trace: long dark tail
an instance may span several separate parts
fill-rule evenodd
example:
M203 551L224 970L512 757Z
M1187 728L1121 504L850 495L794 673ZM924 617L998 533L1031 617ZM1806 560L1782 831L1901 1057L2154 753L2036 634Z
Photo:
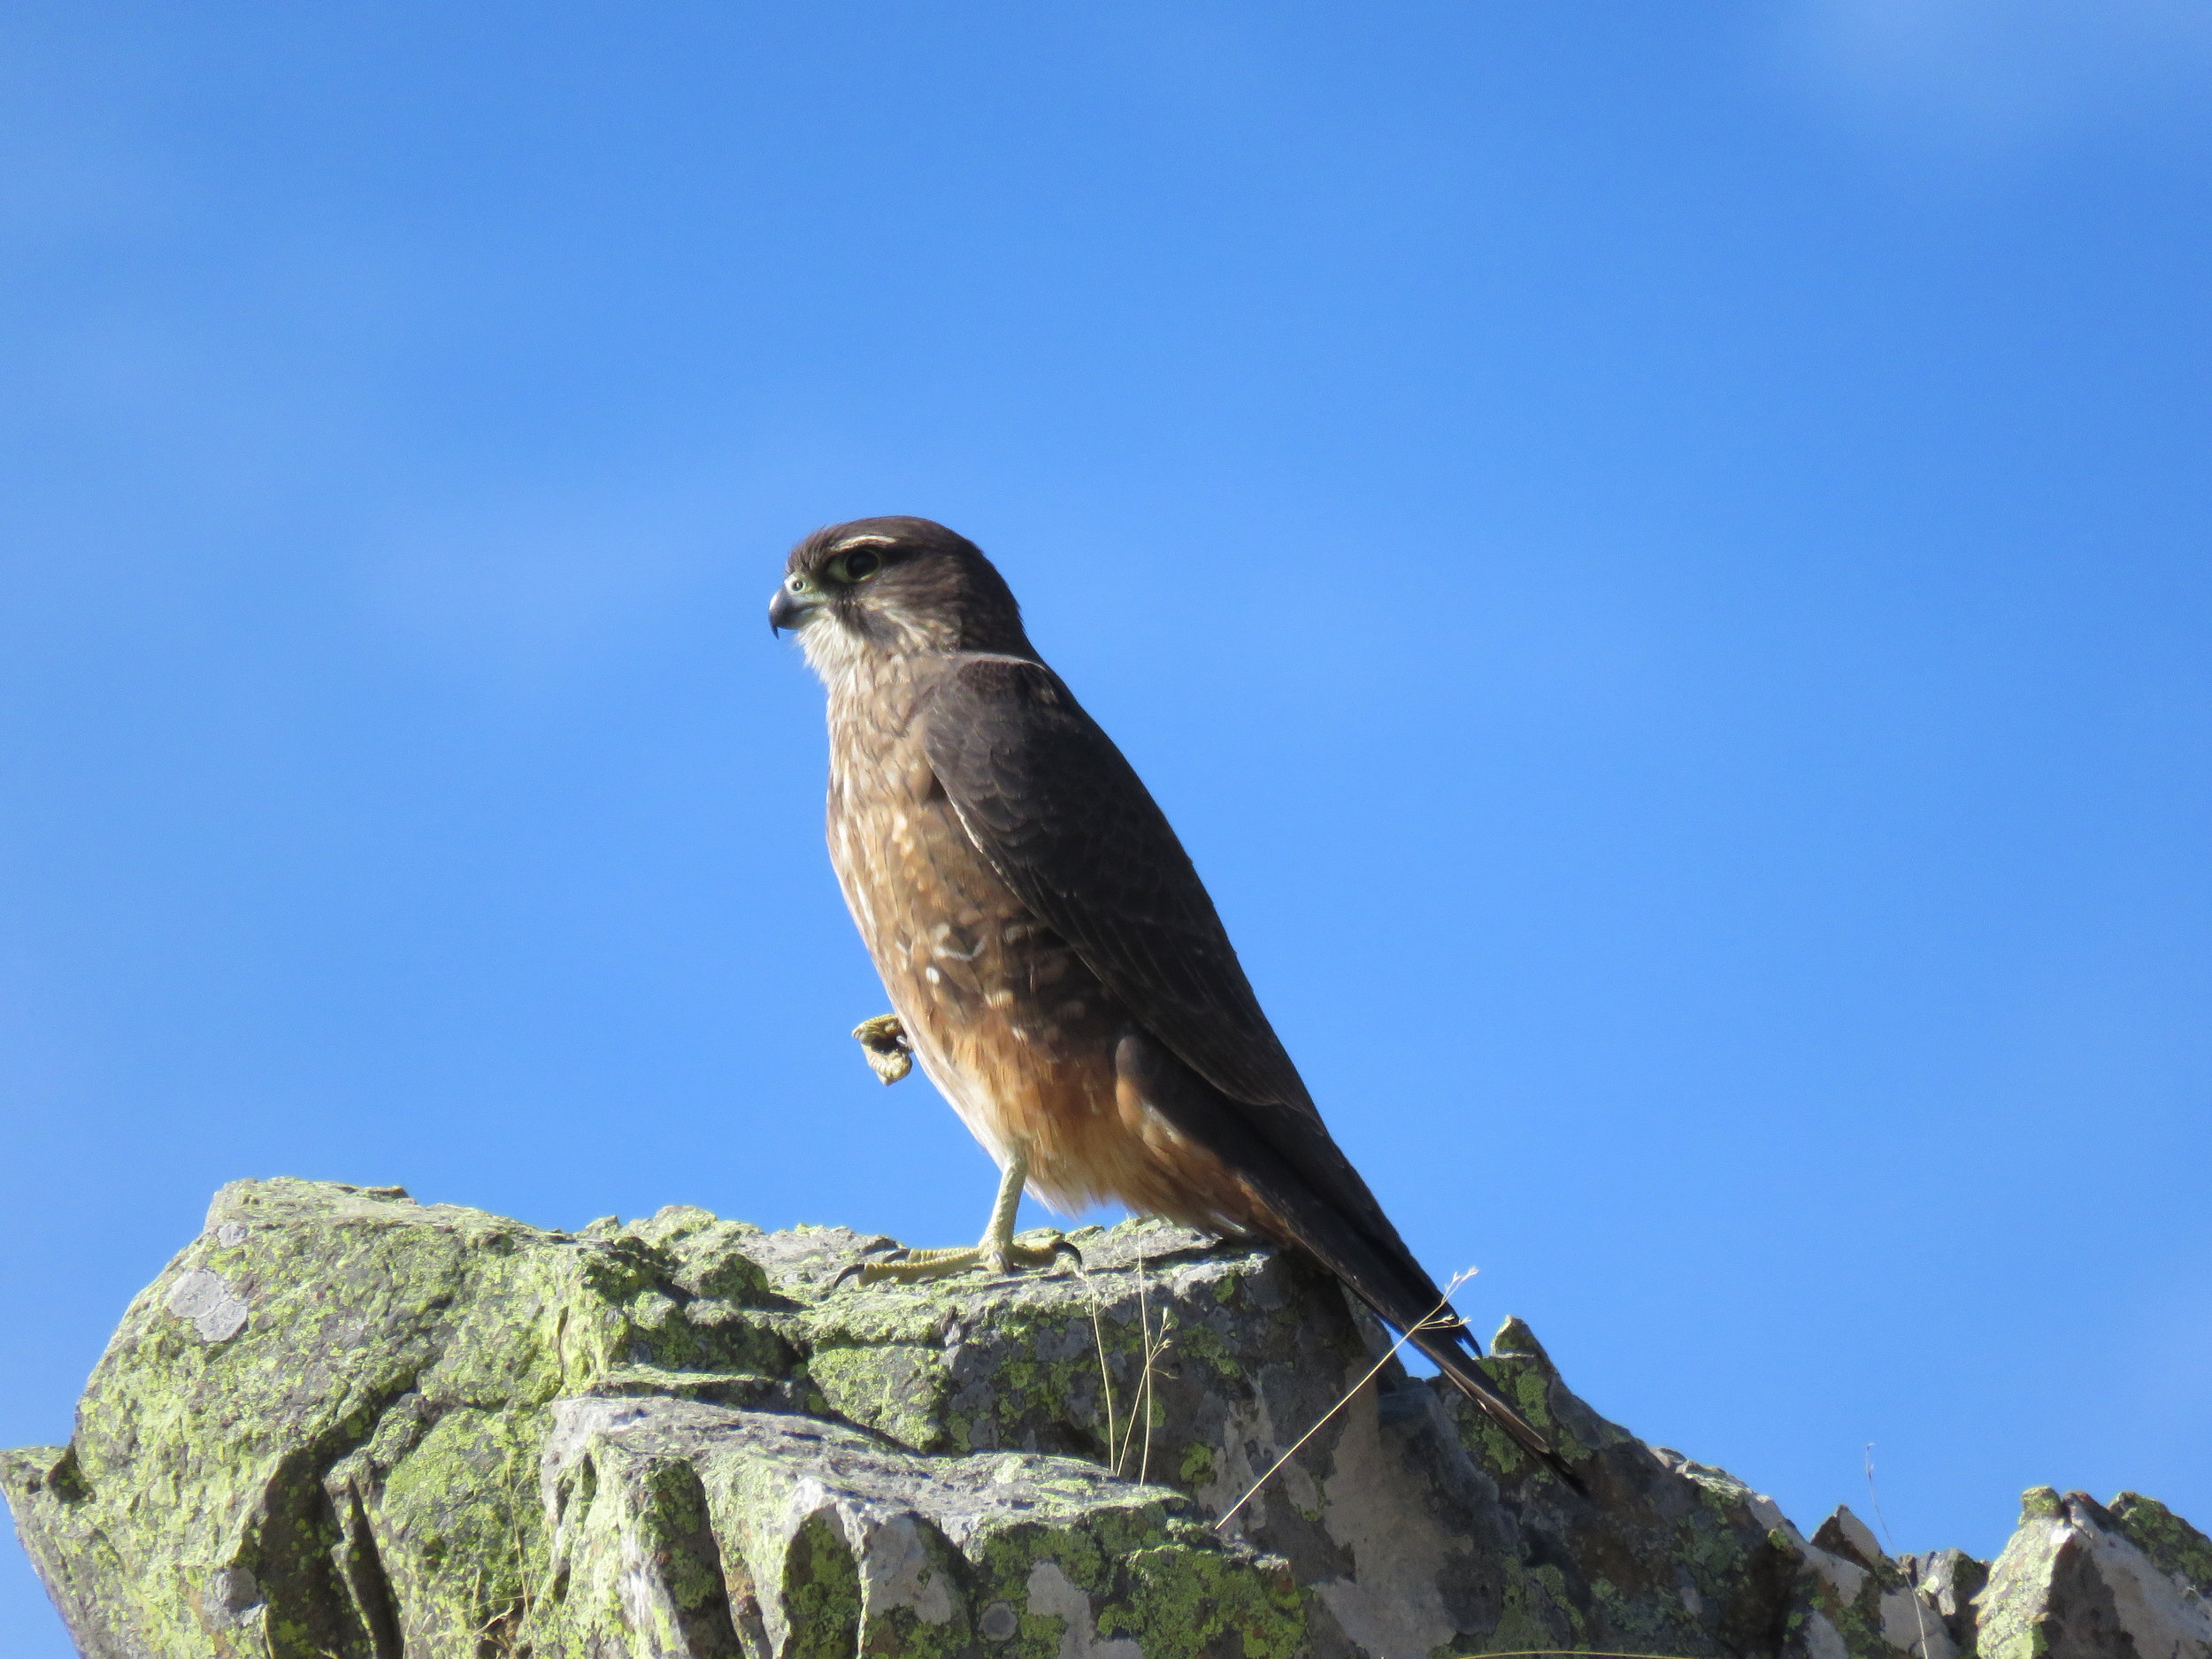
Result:
M1457 1326L1465 1348L1431 1339L1417 1331L1410 1339L1471 1402L1520 1445L1580 1496L1589 1496L1586 1483L1549 1442L1495 1392L1485 1376L1470 1361L1468 1350L1480 1353L1471 1333L1462 1324Z
M1319 1263L1437 1365L1441 1372L1512 1440L1582 1496L1587 1488L1548 1440L1500 1394L1479 1366L1480 1346L1402 1240L1365 1184L1315 1114L1294 1107L1254 1107L1225 1095L1148 1035L1131 1033L1117 1048L1117 1067L1175 1126L1225 1163L1264 1207L1248 1224L1278 1244L1297 1248Z

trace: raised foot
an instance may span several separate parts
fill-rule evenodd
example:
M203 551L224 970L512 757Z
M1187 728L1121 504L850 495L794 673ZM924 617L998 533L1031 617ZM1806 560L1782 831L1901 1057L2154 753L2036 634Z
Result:
M886 1086L900 1081L910 1072L912 1065L911 1048L898 1014L892 1013L873 1017L853 1028L852 1036L860 1042L868 1063Z
M949 1278L976 1269L996 1274L1051 1267L1064 1256L1080 1271L1084 1263L1079 1248L1056 1232L1039 1246L1011 1241L998 1247L987 1245L923 1249L902 1249L887 1258L849 1263L830 1283L833 1290L849 1279L863 1287L881 1283L913 1284Z

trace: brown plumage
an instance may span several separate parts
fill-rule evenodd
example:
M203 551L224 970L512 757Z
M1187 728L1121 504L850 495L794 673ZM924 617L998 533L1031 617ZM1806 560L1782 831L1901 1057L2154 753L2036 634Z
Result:
M1314 1257L1425 1351L1478 1405L1571 1482L1574 1476L1488 1383L1471 1336L1450 1316L1415 1330L1444 1300L1326 1130L1296 1071L1263 1013L1201 880L1165 818L1128 763L1029 644L1013 594L979 549L941 525L910 517L860 520L816 533L793 549L770 619L793 628L829 690L829 849L849 904L920 1064L1000 1164L1025 1160L1030 1191L1064 1210L1104 1199L1224 1234L1254 1234Z

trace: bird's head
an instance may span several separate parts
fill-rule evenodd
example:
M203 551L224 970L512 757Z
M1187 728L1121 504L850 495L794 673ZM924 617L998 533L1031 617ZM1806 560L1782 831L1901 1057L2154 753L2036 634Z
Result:
M795 630L810 663L826 680L866 656L975 651L1030 656L1018 606L1002 577L973 543L938 523L909 516L856 520L820 530L803 540L789 554L786 575L769 608L772 630Z

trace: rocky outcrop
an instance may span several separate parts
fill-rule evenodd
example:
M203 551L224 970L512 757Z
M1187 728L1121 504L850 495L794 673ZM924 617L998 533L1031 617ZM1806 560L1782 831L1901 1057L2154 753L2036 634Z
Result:
M1527 1327L1509 1321L1488 1365L1502 1389L1555 1439L1589 1490L1578 1496L1444 1389L1384 1361L1385 1335L1301 1263L1149 1222L1079 1233L1083 1272L833 1289L838 1271L887 1241L827 1228L772 1234L685 1206L567 1235L380 1189L273 1179L226 1187L200 1235L132 1306L86 1391L72 1445L0 1455L0 1476L22 1537L88 1659L838 1659L864 1655L1025 1659L1250 1659L1561 1651L1816 1659L2089 1655L2212 1659L2212 1544L2151 1500L2032 1493L2021 1532L1992 1569L1955 1552L1893 1561L1847 1509L1806 1536L1733 1476L1637 1440L1570 1393Z
M2206 1659L2212 1647L2212 1541L2154 1500L2124 1492L2108 1509L2083 1494L2039 1487L2024 1494L2020 1526L1992 1568L1977 1603L1981 1659Z

